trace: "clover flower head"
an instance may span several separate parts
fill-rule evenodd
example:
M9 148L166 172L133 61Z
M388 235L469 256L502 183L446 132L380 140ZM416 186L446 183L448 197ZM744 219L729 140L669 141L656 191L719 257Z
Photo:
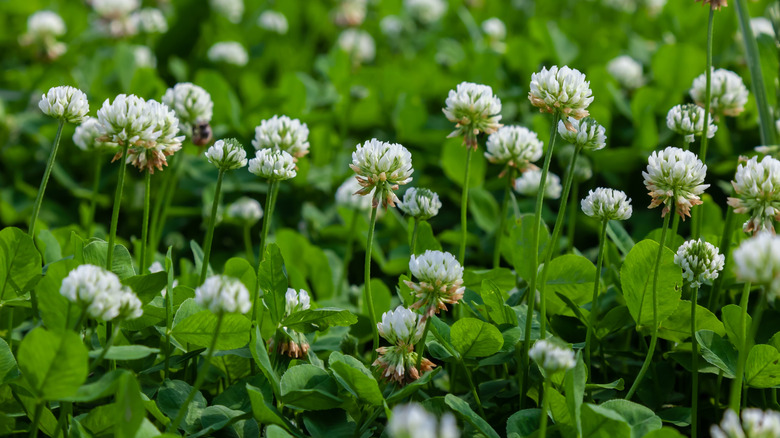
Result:
M573 351L569 348L564 348L546 339L542 339L535 342L529 351L529 357L535 361L539 367L549 374L553 374L566 371L575 367L576 363Z
M502 20L496 17L492 17L482 22L481 26L482 30L490 39L497 40L505 40L507 31L506 26Z
M350 54L355 64L369 63L374 60L376 50L374 40L368 32L361 30L349 28L343 31L338 37L337 44L340 49Z
M733 257L735 266L734 271L739 280L756 284L769 286L769 296L774 297L780 292L780 237L765 231L756 234L752 237L741 242L740 246L734 250Z
M611 60L607 65L607 70L612 77L623 87L630 90L641 87L644 83L644 81L642 65L631 57L627 55L621 55Z
M746 232L768 230L774 232L774 221L780 219L780 161L769 156L765 156L760 162L755 156L746 162L739 164L732 184L736 196L728 198L728 203L736 213L750 214L750 218L744 224L742 229Z
M184 134L198 144L195 139L198 130L203 126L210 123L213 113L213 103L210 95L206 90L199 86L186 82L188 83L177 83L174 87L167 89L162 99L163 103L175 111L177 117L181 124L181 128ZM209 138L200 145L208 142Z
M767 35L774 39L775 37L775 32L774 27L771 20L765 17L754 17L750 19L750 26L753 33L756 38L760 37L760 35Z
M540 159L543 154L543 143L538 138L537 134L522 126L503 126L494 133L489 135L486 144L486 148L485 157L492 163L505 165L516 168L522 172L536 167L531 163Z
M195 302L202 307L216 314L225 313L238 313L245 314L251 309L252 304L248 290L239 280L231 277L220 275L216 275L206 279L202 285L195 289Z
M228 139L216 141L208 150L205 154L209 162L221 170L231 170L240 168L246 166L247 162L246 153L243 146L234 138L228 138Z
M442 310L446 310L446 304L457 304L465 291L463 284L463 268L453 255L447 252L427 250L421 256L412 255L408 266L412 274L418 281L416 282L405 280L405 284L412 289L413 293L418 300L410 307L422 310L424 319Z
M380 28L382 33L389 38L393 39L398 37L403 31L405 25L402 19L397 16L393 15L389 15L380 20Z
M248 63L249 57L247 52L241 43L233 41L217 42L208 49L207 56L209 60L215 63L225 63L240 66L244 66Z
M428 189L422 188L410 188L404 193L403 201L399 203L399 208L406 214L419 220L427 220L437 215L442 205L437 194Z
M232 23L236 24L240 23L244 12L244 4L243 0L210 0L210 5L211 9L228 19Z
M142 315L142 304L135 294L126 286L122 285L117 275L98 266L86 264L81 265L69 272L68 276L63 280L60 289L60 294L73 303L85 310L86 314L92 318L107 321L118 319L135 319Z
M118 313L116 318L124 320L130 320L140 318L143 314L142 303L135 293L129 287L123 287L121 294L117 296L118 304Z
M167 156L173 155L177 151L181 149L184 136L179 136L179 123L174 111L170 110L165 104L153 100L149 100L144 103L143 111L151 123L150 132L135 142L131 142L127 155L127 163L137 167L139 171L146 170L153 174L155 169L162 170L167 164ZM120 159L121 151L115 155L114 160Z
M692 143L695 136L702 136L704 129L704 119L705 113L702 107L694 104L675 105L667 114L667 125L669 129L679 134L685 136L686 143ZM708 118L707 138L712 138L717 130L717 126L713 123L712 118Z
M490 86L467 82L461 82L454 90L450 90L443 111L448 120L456 124L456 128L448 137L460 135L464 136L464 144L476 150L477 146L476 136L481 133L492 134L500 128L501 112L502 107L500 99L494 94Z
M768 410L764 411L754 408L747 408L742 411L742 422L734 411L730 409L726 411L720 424L712 425L710 431L712 438L770 438L780 436L780 412Z
M711 80L711 93L710 110L713 115L737 116L744 111L744 108L747 103L749 93L740 76L734 72L724 69L718 69L712 71ZM696 104L704 109L706 96L706 74L702 74L694 79L692 87L689 93Z
M47 38L61 36L65 34L66 30L66 26L64 21L58 13L47 10L42 10L34 13L28 17L27 24L27 33L32 39L41 41Z
M140 0L92 0L91 5L97 14L103 18L108 19L118 19L127 16L134 11L139 8L141 4Z
M424 326L421 322L420 316L412 310L399 305L396 309L385 312L382 316L382 321L377 324L377 328L380 335L390 343L394 345L398 345L413 346L419 342L423 332Z
M108 98L97 112L97 118L100 123L102 134L100 140L123 145L150 142L155 140L160 135L155 132L156 122L146 110L146 101L134 95L119 94L112 103Z
M725 256L719 253L718 248L705 241L700 239L685 241L678 249L674 257L674 262L683 269L683 278L693 286L697 288L705 283L709 284L718 277L719 273L723 270L725 260Z
M515 180L513 185L516 192L526 196L534 196L538 193L541 180L542 171L539 169L530 169L522 174L520 177ZM559 177L551 172L548 172L544 189L544 197L550 199L557 199L561 197L562 188Z
M593 100L592 93L589 86L589 82L585 80L585 75L576 69L572 69L567 66L562 67L552 66L549 70L544 66L540 72L532 74L530 86L529 99L533 105L539 108L543 112L553 113L558 111L567 129L574 129L568 124L569 117L579 120L589 115L587 108Z
M711 9L718 10L722 7L724 6L728 6L727 1L728 0L695 0L698 1L702 1L702 5L709 4L710 4L711 8Z
M294 157L287 152L282 150L272 149L261 149L256 152L255 158L249 160L249 171L254 174L263 178L280 181L294 178L297 174Z
M287 116L276 116L262 121L260 125L255 128L255 137L251 144L257 149L279 149L287 152L297 159L307 154L310 146L308 141L309 131L306 124L297 119L292 119Z
M392 415L389 420L387 425L386 430L390 438L459 438L460 435L455 418L451 413L445 413L439 422L434 414L427 411L419 403L410 403L403 405L398 405L393 408Z
M144 8L131 14L130 19L132 25L140 31L146 33L164 33L168 31L168 24L166 19L161 10L156 8Z
M443 0L404 0L403 6L406 11L415 19L421 23L428 25L433 23L439 21L446 11L447 9L447 3Z
M310 308L310 298L308 292L302 289L298 291L289 287L285 295L285 314L288 316L293 314Z
M356 149L352 154L352 162L349 167L357 174L356 178L362 188L358 193L365 196L370 194L374 189L382 191L382 206L394 206L398 199L394 192L399 186L411 182L413 172L411 154L406 148L399 144L380 141L376 139L372 139L357 145ZM379 205L375 195L373 206Z
M283 13L270 10L266 10L259 17L257 23L259 27L268 31L282 35L286 34L288 31L288 22L286 17Z
M382 377L386 380L393 381L403 385L418 379L421 373L432 369L435 365L423 357L419 370L416 366L418 356L414 349L416 343L421 339L424 329L423 317L413 311L402 306L398 306L395 310L387 311L382 316L382 321L376 325L380 335L393 345L389 347L381 347L377 349L379 356L372 365L380 368Z
M86 95L78 89L68 86L58 86L50 89L47 93L42 95L38 105L41 111L48 116L70 123L79 124L86 118L89 111L89 104Z
M115 149L117 145L114 143L100 141L98 139L102 134L99 121L96 118L88 117L76 128L73 136L73 140L77 147L85 151Z
M340 185L335 194L336 204L341 207L347 208L352 210L367 211L372 208L373 191L366 196L362 196L358 192L362 190L363 188L355 177L349 177Z
M647 170L642 173L645 185L652 199L649 209L664 204L662 216L669 212L671 202L676 205L678 214L684 219L689 216L691 207L702 203L699 197L710 184L703 184L707 168L694 153L674 147L668 147L661 151L655 151L649 156Z
M561 136L563 140L574 145L578 148L582 148L586 150L594 151L602 149L606 146L606 141L605 128L589 117L579 120L569 117L565 123L562 119L558 125L558 132Z
M366 13L367 0L341 0L339 4L332 14L334 22L339 26L344 27L356 27L361 25L365 19Z
M230 205L227 210L227 215L231 218L243 222L249 226L253 225L259 221L263 216L263 210L260 204L257 200L247 197L241 197Z
M132 47L133 54L134 60L136 67L141 68L150 68L155 69L157 65L157 61L155 56L151 49L147 46L141 45L137 45Z
M625 193L621 191L607 188L597 188L597 189L589 191L588 195L581 201L581 208L586 215L603 221L614 220L626 220L630 218L632 214L631 198L627 198Z

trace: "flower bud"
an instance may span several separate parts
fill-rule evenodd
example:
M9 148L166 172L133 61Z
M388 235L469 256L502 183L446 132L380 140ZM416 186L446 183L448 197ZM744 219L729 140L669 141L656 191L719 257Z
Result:
M442 205L437 194L427 189L423 188L418 189L414 188L410 188L404 193L403 201L399 204L399 208L406 214L419 220L427 220L437 215Z
M208 161L219 169L224 171L237 169L246 166L247 162L245 150L238 140L233 138L229 138L224 140L219 140L209 148L206 154Z
M38 105L42 112L47 115L54 118L63 120L68 123L79 124L86 118L89 111L89 104L86 95L78 89L68 86L58 86L50 89L46 94L42 95L41 99Z

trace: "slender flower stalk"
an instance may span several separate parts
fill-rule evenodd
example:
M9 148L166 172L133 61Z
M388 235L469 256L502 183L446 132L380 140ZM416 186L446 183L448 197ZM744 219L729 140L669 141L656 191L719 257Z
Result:
M105 264L106 269L111 270L113 263L113 256L120 208L127 165L127 161L125 158L128 152L128 145L126 142L121 148L120 163L120 167L117 180L117 184L114 198L107 249L106 266Z
M113 345L114 342L120 331L120 327L121 323L117 321L117 323L112 331L106 333L107 338L106 343L99 355L89 366L88 370L90 373L96 369L98 365L102 362L105 357L107 353Z
M139 263L139 269L142 273L146 268L147 264L148 242L149 217L150 213L151 182L151 172L145 172L144 195L144 204L142 224L142 246Z
M203 248L204 255L203 257L199 281L198 283L201 284L205 281L207 275L209 264L215 226L218 221L218 210L220 201L220 197L223 179L226 171L223 169L219 169L213 202L212 203L211 213L208 219L207 226L207 231L204 239Z
M59 121L58 127L53 146L48 158L46 166L39 188L33 208L28 229L28 233L31 237L35 238L35 227L45 191L56 157L59 146L62 131L65 123L64 118ZM32 312L37 315L37 311Z
M706 55L705 86L703 130L699 156L702 162L706 163L707 150L708 150L709 131L712 88L712 47L713 33L714 9L710 7L708 21ZM703 215L700 214L692 219L692 238L698 239L701 233ZM692 436L695 437L696 425L692 422Z
M542 410L538 435L543 438L546 438L547 421L549 406L550 389L553 376L556 374L568 371L576 366L576 362L573 351L569 348L565 348L549 340L541 339L543 340L536 341L533 347L529 352L530 356L542 371L544 381L542 399Z
M367 238L365 259L364 266L364 298L368 308L369 316L371 318L373 337L372 362L376 361L377 355L377 351L379 343L379 333L376 327L376 322L377 318L373 300L373 296L371 292L371 275L370 270L374 231L376 222L378 197L382 196L380 190L376 190L374 201L375 205L372 207Z
M514 180L514 169L509 169L505 186L504 195L502 202L500 211L499 224L496 232L493 256L493 268L495 269L500 266L501 252L501 245L503 236L506 226L508 212L508 208L511 195L511 192Z
M256 261L252 244L251 230L254 225L262 219L264 213L262 207L259 202L254 199L247 197L241 197L230 205L227 210L227 216L232 220L237 222L243 226L243 235L247 260L253 265Z
M470 175L471 155L473 151L471 148L467 148L466 157L466 165L465 169L461 200L460 216L461 222L461 235L458 259L460 263L464 263L465 259L466 242L468 237L467 221L468 203L469 185Z
M345 254L343 260L342 267L337 284L337 288L340 293L344 291L343 286L348 279L348 275L349 265L353 257L355 233L359 216L366 214L370 217L370 211L372 207L373 198L373 194L366 196L360 196L357 192L361 191L362 187L355 177L349 177L338 188L335 195L336 205L348 209L352 210L351 217L349 221L347 238L345 246Z
M360 214L360 210L353 210L349 223L347 240L345 246L345 256L344 256L342 269L337 284L338 291L343 291L342 287L347 279L348 270L350 262L351 262L354 250L354 242L357 220Z

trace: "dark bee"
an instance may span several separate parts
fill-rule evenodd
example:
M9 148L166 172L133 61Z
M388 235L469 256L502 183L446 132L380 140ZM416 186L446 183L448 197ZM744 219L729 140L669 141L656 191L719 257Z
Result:
M192 143L198 146L203 146L207 144L211 141L212 137L212 130L208 122L204 122L199 124L194 127L192 137Z

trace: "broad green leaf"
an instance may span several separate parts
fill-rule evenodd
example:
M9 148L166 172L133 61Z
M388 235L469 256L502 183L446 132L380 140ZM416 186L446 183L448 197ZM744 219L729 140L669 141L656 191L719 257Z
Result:
M631 428L631 438L640 438L652 430L662 429L662 420L650 409L642 405L627 400L619 399L614 399L605 402L600 405L601 408L610 409L618 414L628 423Z
M18 228L10 227L0 230L0 301L14 297L10 293L21 295L32 287L42 274L42 263L41 256L34 244L33 239Z
M709 330L699 330L696 335L698 343L701 349L702 357L709 363L715 366L724 372L724 376L728 378L733 379L736 374L738 355L737 351L731 343L715 333Z
M285 420L273 404L273 400L267 400L260 389L249 384L246 384L246 389L251 403L253 415L256 421L260 424L274 424L287 427Z
M309 411L304 414L304 424L308 433L314 438L324 438L353 436L357 425L352 421L348 419L346 410L337 408L324 411Z
M70 314L69 321L72 329L78 319L81 312L80 308L74 305L69 305L70 302L59 292L63 279L68 275L70 271L78 267L78 263L73 260L64 259L56 262L48 266L46 274L37 284L35 288L37 294L40 313L44 323L49 329L64 329L68 318L68 313Z
M459 187L463 186L468 151L466 147L461 145L462 139L459 137L446 140L441 150L440 161L440 167L444 172L447 177ZM475 153L471 152L471 157L469 181L469 187L479 187L483 183L487 167L486 160L481 153Z
M203 436L211 436L216 432L236 422L242 417L249 418L250 415L242 411L232 409L219 405L214 405L206 408L202 411L201 422L202 429L190 437L195 438Z
M509 417L506 428L507 438L526 438L532 436L538 429L541 418L541 409L535 408L518 411Z
M468 403L453 394L447 394L445 397L445 402L455 413L459 417L464 421L470 424L481 433L490 438L499 438L498 433L491 427L489 423L472 410Z
M780 385L780 352L773 346L764 344L760 344L752 347L748 355L745 367L745 383L751 387L760 388L769 388Z
M560 293L568 298L577 305L581 305L591 301L593 292L593 283L595 276L595 265L584 257L572 254L568 254L556 258L551 261L548 270L545 295L547 303L547 311L549 315L563 314L572 317L572 312L555 293Z
M153 273L135 276L123 279L122 283L132 289L141 301L144 304L148 304L152 299L160 294L167 284L167 278L168 276L166 272L156 272L158 273Z
M322 331L331 326L348 326L357 323L357 317L347 310L332 308L319 308L317 309L309 309L297 312L283 319L280 324L283 327L305 333L316 331Z
M580 416L587 378L587 371L582 358L582 354L578 352L576 366L565 373L564 380L564 387L566 394L566 402L577 433L581 435L582 431L581 416Z
M613 241L622 254L627 255L631 250L635 244L628 233L619 221L610 221L607 227L607 231L610 241Z
M313 365L304 364L289 368L281 378L281 398L284 403L305 410L319 410L328 409L342 402L338 395L338 386L335 380L324 370Z
M134 360L141 359L160 352L160 350L156 348L152 348L142 345L127 345L123 346L112 346L105 355L104 359L111 360ZM101 350L94 350L89 352L90 358L97 358L102 352Z
M203 251L199 244L194 240L190 240L190 247L193 254L193 259L195 263L195 272L201 272L202 268L203 261L204 255ZM214 273L212 269L210 263L207 267L207 277L211 277Z
M499 351L503 344L503 338L500 331L493 325L474 318L464 318L455 322L452 327L450 333L450 337L453 347L464 357L482 357L489 356Z
M479 228L488 233L492 233L498 226L499 220L499 206L492 194L488 191L480 187L475 187L469 190L468 206L471 216Z
M208 347L214 337L217 324L218 316L207 310L203 310L179 322L172 330L172 334L181 342L187 342L202 347ZM224 314L215 347L219 350L229 350L243 347L248 343L251 323L245 316L238 314Z
M158 391L157 398L157 404L159 408L168 418L172 419L176 417L180 409L186 409L187 412L179 427L189 433L193 433L200 429L200 418L203 410L207 405L206 400L200 391L197 391L193 400L189 405L183 406L192 388L187 382L179 380L166 380Z
M0 339L0 386L18 377L19 375L19 370L17 366L17 363L8 345L4 339Z
M141 388L135 376L131 373L125 373L119 381L117 390L115 403L117 410L115 419L117 423L114 429L115 436L121 438L126 437L131 438L135 437L138 430L146 417L146 412L141 395Z
M59 400L75 394L87 376L87 370L88 356L87 351L79 336L75 332L67 331L58 333L46 330L42 327L38 327L27 334L19 346L17 354L18 366L34 394L39 398L45 400Z
M513 264L516 271L519 276L527 281L532 274L536 275L537 269L529 263L532 257L532 243L534 216L533 214L523 214L516 222L511 230L511 241L513 244ZM545 250L549 240L549 231L546 224L542 223L539 234L539 245L537 249L537 260L541 260L543 251Z
M652 431L645 435L644 434L644 438L683 438L686 437L675 429L670 427L663 427L663 428Z
M116 389L118 384L125 374L130 372L126 370L119 369L106 373L97 380L93 382L85 384L78 388L75 394L61 400L75 402L90 402L116 394Z
M418 227L418 231L416 246L416 254L421 254L428 250L442 250L442 247L434 235L431 225L426 221L420 221Z
M632 431L630 426L621 415L613 410L600 406L587 403L582 405L582 411L581 416L583 437L594 438L605 438L628 437L632 437Z
M691 302L686 300L681 300L675 312L661 324L658 333L658 337L680 343L691 337ZM704 307L697 305L696 312L696 322L697 330L710 330L721 336L726 334L723 323L720 322L714 314Z
M381 315L391 309L392 300L393 296L388 288L380 278L373 278L370 283L371 287L371 292L373 297L374 307L377 319L381 319ZM368 304L366 300L360 300L363 301L362 308L363 315L369 316ZM361 290L361 297L365 297L365 289L364 286Z
M752 323L752 319L749 314L745 314L746 318L746 329L743 333L741 320L743 312L741 307L733 304L725 305L721 310L721 316L723 320L725 331L729 341L739 350L745 337L745 333L750 333Z
M276 325L283 318L285 311L285 294L288 288L288 280L285 272L284 263L279 247L276 244L272 243L266 247L265 259L260 263L259 277L258 279L260 287L263 292L263 298L269 310L272 322Z
M425 373L418 379L398 389L389 396L387 398L387 403L392 404L400 401L416 392L417 390L425 387L442 368L438 367L430 371Z
M651 329L653 321L653 288L656 257L659 249L659 244L651 240L643 240L635 245L624 261L620 273L624 296L630 313L639 328ZM670 249L664 247L659 268L657 283L657 323L661 324L665 319L672 315L678 306L681 294L682 278L681 269L673 262L674 254Z
M487 309L488 315L493 322L498 325L505 324L511 324L515 325L517 319L513 310L506 304L502 294L496 283L490 280L483 280L480 289L480 294Z
M122 280L134 276L135 272L133 268L133 260L127 248L119 244L115 244L111 271L115 273ZM84 263L98 266L105 267L106 263L108 242L97 240L84 246L83 253Z
M266 430L266 438L291 438L294 437L282 428L276 425L270 425Z
M62 259L62 252L60 244L50 230L40 230L35 237L35 245L42 251L40 251L43 255L43 263L48 264L58 260Z
M224 275L239 279L249 291L254 292L256 285L256 275L255 268L244 258L235 257L228 259L224 266Z
M368 369L358 360L351 356L347 356L335 350L330 356L328 360L328 364L329 368L333 373L336 380L355 397L374 406L381 406L384 400L377 381Z
M272 383L272 387L277 397L281 397L280 380L270 361L264 340L263 340L259 325L255 329L254 342L250 342L250 351L255 362L268 380Z

